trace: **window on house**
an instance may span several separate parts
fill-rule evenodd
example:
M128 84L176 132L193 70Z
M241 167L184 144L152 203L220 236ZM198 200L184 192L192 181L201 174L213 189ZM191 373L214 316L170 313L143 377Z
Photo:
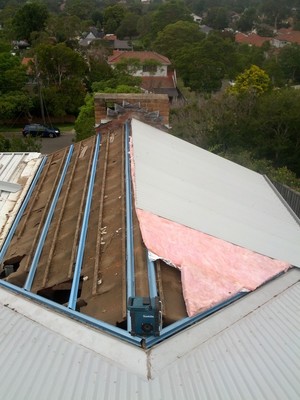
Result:
M155 65L144 65L143 68L143 72L154 73L158 72L157 71L157 66Z

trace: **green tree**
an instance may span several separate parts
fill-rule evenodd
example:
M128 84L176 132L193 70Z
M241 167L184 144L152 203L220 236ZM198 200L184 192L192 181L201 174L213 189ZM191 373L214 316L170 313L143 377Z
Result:
M239 31L246 32L251 31L254 25L254 24L257 20L257 12L256 8L252 7L250 7L245 9L237 23L237 27Z
M91 94L86 95L84 105L81 106L78 116L75 122L76 142L80 141L95 134L95 117L94 100L94 96Z
M151 42L150 39L151 34L152 14L150 13L146 13L148 14L143 15L138 19L137 24L137 31L140 37L141 41L150 47Z
M82 31L82 23L81 19L77 16L73 15L51 15L47 21L46 28L47 32L51 38L55 38L57 42L65 42L69 41L73 39L77 36L79 36Z
M188 45L199 42L205 38L205 35L199 31L199 26L193 22L183 21L178 21L174 23L168 25L160 32L159 32L155 41L153 44L153 49L162 54L174 60L177 54Z
M112 78L114 74L112 68L108 65L106 61L102 60L98 60L97 58L90 58L89 63L89 71L87 75L87 84L89 88L90 89L91 89L91 85L95 82L99 82L105 80L111 79Z
M4 137L4 136L0 134L0 152L39 152L41 148L41 141L35 138L21 138L14 136L10 138Z
M98 28L101 28L103 25L103 15L102 11L98 10L96 10L92 13L91 18L92 20L94 25Z
M260 12L262 12L267 18L267 22L269 22L275 27L273 28L277 30L279 22L288 16L289 10L289 8L286 0L265 0L261 2L260 8Z
M30 40L31 32L38 32L42 31L45 27L47 19L49 15L47 9L47 8L44 4L37 2L30 2L24 4L16 13L12 21L12 23L17 39L23 39Z
M136 14L129 12L127 13L126 13L124 17L120 23L116 31L117 37L123 39L121 38L127 37L131 38L135 36L137 36L138 32L137 31L137 27L138 19L141 17Z
M221 30L229 26L229 16L227 8L223 7L213 7L208 9L207 15L205 19L205 23L209 26L217 30Z
M179 76L183 79L185 85L196 91L207 92L215 91L221 88L223 77L231 77L235 75L237 62L234 43L227 39L223 39L218 35L208 35L208 38L182 49L176 56L174 63Z
M269 92L259 98L256 107L254 116L255 120L255 124L253 124L253 136L257 157L264 157L273 160L278 167L286 166L300 176L300 139L299 135L300 125L300 91L290 88L285 88Z
M125 9L122 5L118 4L115 5L106 7L104 10L103 15L103 23L104 29L106 33L114 33L120 25L125 16Z
M192 22L192 18L190 12L186 6L183 1L177 0L171 0L167 1L158 7L158 8L152 15L152 19L150 27L150 34L152 39L155 38L158 33L164 29L167 25L175 23L178 21L187 21Z
M36 75L39 79L39 83L45 103L46 109L49 115L56 116L61 116L67 114L77 114L86 94L86 89L84 85L84 80L87 69L87 64L81 55L77 52L66 46L64 42L56 45L50 45L44 44L37 47L36 49L34 66L36 70Z
M32 105L31 99L29 98L28 94L20 91L13 91L8 93L2 94L0 97L0 120L3 124L7 120L15 118L21 115L27 114L29 112Z
M285 85L286 81L283 70L279 64L276 56L268 56L270 57L266 59L263 64L263 68L269 76L274 87L281 87Z
M27 79L25 69L21 64L19 58L10 54L9 52L0 53L0 119L1 121L17 117L19 114L28 112L31 106L31 102L27 95L23 90Z
M178 73L187 87L191 88L191 90L199 92L207 92L209 93L220 89L224 75L224 66L222 62L213 60L206 56L201 45L195 46L190 46L180 53L176 58L175 65Z
M97 4L95 0L67 0L65 4L65 6L64 10L67 14L71 16L75 16L81 19L82 20L89 20L97 8Z
M101 81L95 82L92 84L92 88L93 92L104 92L108 90L108 92L115 92L117 87L124 85L134 88L140 88L141 78L139 77L132 76L127 73L123 71L114 70L113 75L113 77L108 79L102 79Z
M297 44L292 44L283 48L282 48L279 54L278 59L278 63L283 73L286 82L291 83L300 83L300 46Z
M87 70L87 66L82 56L77 52L68 47L63 42L56 45L41 45L36 48L36 64L37 72L40 76L40 78L44 85L52 85L61 86L65 80L70 81L76 78L82 78Z
M18 57L14 56L8 52L2 52L0 55L0 94L7 93L9 92L23 89L27 79L26 74L25 68L22 66Z
M254 46L250 46L246 44L242 44L237 46L236 50L237 70L239 73L251 67L251 65L256 65L260 67L262 67L263 64L265 60L264 51L264 49L260 47Z
M228 93L238 94L242 94L246 92L251 92L257 94L261 94L271 89L271 81L267 73L256 65L252 65L249 69L245 70L245 71L237 76L235 82L234 86L228 89Z
M42 89L42 93L45 106L47 114L54 116L63 116L69 114L73 115L77 115L82 104L83 104L86 93L86 90L81 80L77 78L74 78L70 81L64 81L60 87L54 85L45 87ZM39 102L39 99L35 100Z
M9 53L11 49L11 45L9 41L6 40L1 38L0 41L0 53L7 52L5 53Z

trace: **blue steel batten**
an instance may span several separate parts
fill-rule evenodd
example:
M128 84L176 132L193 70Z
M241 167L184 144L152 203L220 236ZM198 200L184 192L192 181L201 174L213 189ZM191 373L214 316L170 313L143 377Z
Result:
M44 244L55 209L64 181L70 162L73 153L74 145L71 145L68 154L63 170L50 207L40 238L37 247L36 251L33 258L29 273L24 286L24 290L30 291L40 257Z
M150 260L148 252L147 253L147 260L148 274L149 292L150 297L153 298L157 297L158 293L157 291L156 278L154 262L151 260Z
M129 121L125 125L125 176L126 198L126 263L127 287L127 299L135 296L135 284L134 263L133 240L133 234L132 211L132 202L131 179L130 170L129 147ZM127 315L127 329L130 333L131 329L131 320L130 313L128 310Z
M71 290L68 305L69 309L75 310L76 306L80 277L85 245L86 238L91 205L93 191L99 152L101 144L100 141L101 137L99 134L96 139L96 143L95 148L91 170L91 173L88 190L87 197L81 231L78 248Z
M6 238L1 248L0 255L0 264L2 263L13 236L15 232L21 218L28 203L34 189L40 176L45 164L47 160L47 157L44 157L41 162L39 167L31 184L19 210L12 225Z
M149 348L167 338L198 322L219 310L225 307L246 295L249 292L241 292L227 300L207 310L202 313L198 314L193 317L188 317L178 321L161 330L160 336L156 337L152 336L145 339L144 342L144 347Z
M0 286L13 292L19 294L23 295L24 297L37 302L49 308L67 316L78 321L99 329L116 337L130 343L140 347L142 342L141 338L132 336L126 331L94 318L71 309L31 292L29 292L6 281L0 280Z

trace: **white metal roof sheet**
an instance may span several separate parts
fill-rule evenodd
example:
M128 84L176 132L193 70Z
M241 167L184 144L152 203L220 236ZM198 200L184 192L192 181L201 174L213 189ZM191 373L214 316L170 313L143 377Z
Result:
M265 255L291 264L300 267L300 226L263 176L259 174L220 157L141 122L133 119L132 125L133 148L135 168L136 202L137 207L178 223Z
M85 399L94 400L139 400L168 399L183 400L232 400L251 399L294 400L300 398L300 383L299 379L300 355L299 339L300 317L299 309L300 299L299 271L295 269L241 300L241 304L234 304L226 309L228 319L224 320L222 312L214 315L172 338L168 347L163 343L148 351L148 355L140 348L148 367L153 370L152 379L121 365L115 360L109 360L109 352L114 353L116 346L123 357L122 346L112 345L105 349L106 356L91 349L95 346L101 347L104 336L100 333L97 340L93 337L85 346L55 332L49 327L44 326L21 314L9 304L0 301L0 371L1 375L0 398L7 400L35 400L46 399L81 400ZM127 362L131 363L130 357L136 359L136 349L127 344ZM254 298L253 310L242 317L240 313L244 305L248 308ZM183 347L189 347L189 352L184 354ZM265 297L273 293L267 302ZM0 288L0 295L6 290Z
M9 183L7 185L3 184L0 189L0 249L19 209L37 170L40 164L42 157L40 153L0 153L0 181ZM11 183L15 187L20 186L20 190L13 192L4 189L6 185L8 189Z

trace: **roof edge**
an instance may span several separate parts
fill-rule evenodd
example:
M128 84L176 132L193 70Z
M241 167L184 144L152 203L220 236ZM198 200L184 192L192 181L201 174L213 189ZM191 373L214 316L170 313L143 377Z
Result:
M228 306L195 324L156 346L152 347L151 351L152 369L152 379L159 376L164 369L211 339L254 312L273 300L279 295L283 293L299 282L300 272L299 268L293 268L285 273L261 286L261 287L250 293Z
M146 380L150 378L148 352L141 348L121 340L109 334L77 321L55 311L43 305L26 298L20 294L11 292L7 287L0 286L0 304L34 322L69 340L75 344L82 346L94 352L120 367L130 371Z

